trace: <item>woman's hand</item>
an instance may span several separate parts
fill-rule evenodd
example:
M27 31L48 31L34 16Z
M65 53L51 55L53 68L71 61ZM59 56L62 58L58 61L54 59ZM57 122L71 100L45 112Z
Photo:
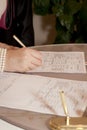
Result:
M37 67L42 65L42 57L40 52L36 50L28 48L18 48L16 49L7 49L6 61L5 66L5 71L16 72L26 72L30 70L35 69Z
M13 49L17 49L18 47L13 46L5 44L6 43L1 43L0 41L0 48Z

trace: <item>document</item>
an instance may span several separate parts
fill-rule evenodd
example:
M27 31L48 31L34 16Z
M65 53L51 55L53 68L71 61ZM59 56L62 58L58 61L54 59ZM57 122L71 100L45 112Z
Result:
M86 69L85 60L84 52L56 52L42 51L41 54L42 52L43 65L32 71L30 72L52 72L59 73L57 72L62 73L86 73Z
M5 121L0 119L0 130L24 130L24 129L17 127Z
M59 115L65 115L61 101L60 95L60 91L64 91L65 95L65 99L68 107L69 115L73 117L74 116L82 116L87 104L87 82L85 81L65 80L67 79L54 78L39 76L22 74L10 73L2 73L4 74L0 74L0 106L4 106L12 108L22 109L27 110L34 111L42 113L54 114Z

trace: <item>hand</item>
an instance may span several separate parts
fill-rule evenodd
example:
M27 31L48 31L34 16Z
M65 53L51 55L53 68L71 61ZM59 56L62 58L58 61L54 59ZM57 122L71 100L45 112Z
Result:
M6 43L1 43L0 41L0 48L13 49L17 49L18 47L13 46L5 44Z
M42 63L41 57L42 57L40 52L36 50L28 48L20 48L16 49L11 49L7 50L6 60L5 67L5 71L16 72L26 72L30 70L34 69L39 66L43 64Z

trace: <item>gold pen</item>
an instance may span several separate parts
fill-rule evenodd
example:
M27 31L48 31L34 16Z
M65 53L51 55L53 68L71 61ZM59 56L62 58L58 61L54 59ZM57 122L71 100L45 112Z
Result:
M13 38L23 47L27 47L23 44L22 40L21 42L20 40L17 36L13 35Z
M64 111L67 119L66 120L66 125L69 125L69 121L70 119L67 107L65 100L64 91L61 91L60 94L61 98Z

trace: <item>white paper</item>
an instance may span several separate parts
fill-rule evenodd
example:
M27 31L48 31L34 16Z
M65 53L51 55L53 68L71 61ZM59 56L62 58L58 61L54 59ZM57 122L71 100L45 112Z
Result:
M86 73L85 59L84 52L50 52L42 51L41 54L42 52L43 65L32 71L30 72L54 72L58 73L56 72L65 73Z
M24 130L24 129L17 127L5 121L0 119L0 130Z
M5 78L0 78L0 105L3 106L14 108L29 110L38 112L45 113L61 115L65 115L64 112L62 105L60 96L59 92L62 91L66 92L65 93L65 96L70 116L82 116L84 110L85 110L87 103L87 82L85 81L79 81L69 80L54 78L38 76L33 75L15 74L7 73L3 73L3 76L0 76ZM7 82L8 81L10 82Z

